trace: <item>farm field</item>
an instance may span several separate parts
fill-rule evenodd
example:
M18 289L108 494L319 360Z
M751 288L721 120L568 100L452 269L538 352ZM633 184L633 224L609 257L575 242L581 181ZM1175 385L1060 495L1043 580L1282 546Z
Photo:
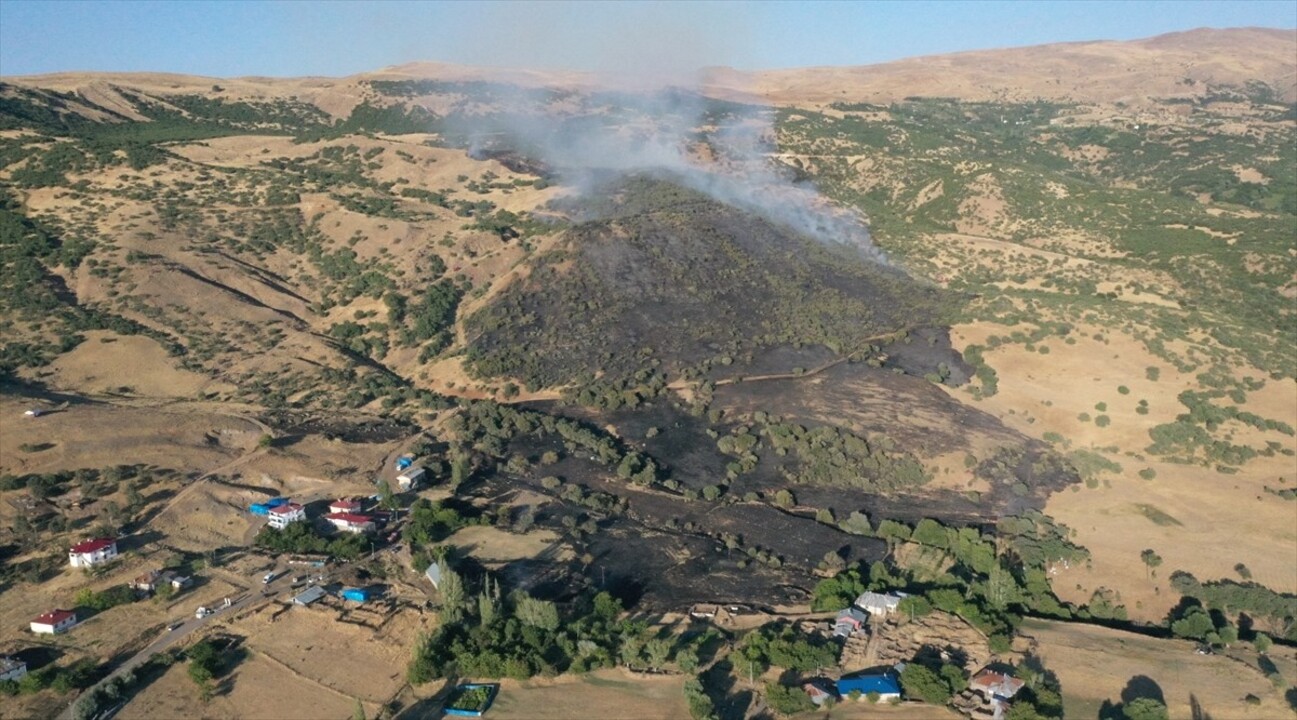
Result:
M1062 690L1067 717L1096 717L1105 703L1111 706L1139 697L1162 697L1172 717L1191 717L1194 713L1223 718L1279 718L1292 711L1280 692L1256 666L1256 655L1245 650L1224 655L1197 655L1191 642L1152 639L1115 630L1032 620L1024 626L1024 634L1034 642L1032 652L1058 675ZM1291 648L1274 652L1282 658L1284 681L1290 684L1294 681ZM1244 702L1247 695L1260 699L1257 703Z
M505 680L489 714L507 720L546 720L607 718L611 720L668 720L689 715L681 689L683 680L680 676L654 677L628 674L620 671L600 671L583 677L519 682Z

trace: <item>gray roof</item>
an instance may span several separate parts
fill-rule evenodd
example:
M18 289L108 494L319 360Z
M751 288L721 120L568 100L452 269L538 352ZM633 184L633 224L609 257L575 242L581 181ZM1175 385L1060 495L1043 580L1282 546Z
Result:
M426 577L433 583L434 587L439 587L441 580L441 571L440 564L436 562L432 562L429 566L425 573Z
M854 605L863 609L868 610L875 608L884 608L890 610L895 609L902 598L907 596L903 593L895 592L890 592L885 594L870 592L864 592L855 600Z
M868 618L868 614L863 610L856 607L850 607L839 611L837 615L837 620L840 621L845 618L850 618L860 622L865 622Z
M26 662L13 658L4 656L0 656L0 672L8 672L16 668L26 666Z
M317 601L324 597L326 594L325 590L319 586L313 586L305 591L293 598L293 603L305 606Z

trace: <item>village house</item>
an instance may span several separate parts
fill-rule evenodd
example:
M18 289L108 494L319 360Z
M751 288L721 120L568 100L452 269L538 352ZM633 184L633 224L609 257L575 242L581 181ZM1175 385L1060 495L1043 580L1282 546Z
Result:
M27 673L27 666L26 662L15 658L4 656L0 656L0 681L17 681L24 677Z
M836 688L838 695L845 698L857 693L861 696L868 696L872 693L877 693L877 701L882 702L901 699L901 689L899 680L895 672L888 671L883 673L861 673L844 676L837 681Z
M268 524L271 528L282 530L292 523L305 520L306 518L305 508L301 505L294 503L289 503L269 509L268 514Z
M834 626L834 637L847 638L856 633L864 631L868 616L866 612L855 607L839 610Z
M426 469L421 466L412 466L396 477L398 486L402 492L408 492L417 489L422 486L426 478Z
M966 710L974 717L985 718L992 720L1000 720L1005 716L1013 698L1026 684L1022 680L1005 674L996 672L986 668L979 672L970 679L967 693L973 701Z
M185 576L173 570L150 570L134 579L130 585L135 590L146 593L154 593L162 586L170 586L173 590L178 591L188 587L193 584L193 578Z
M118 556L118 548L115 540L107 538L97 538L84 541L71 547L69 553L69 562L72 567L90 567L110 561Z
M323 517L340 531L354 533L368 533L377 529L373 518L367 515L342 512L332 512Z
M830 700L836 701L838 697L832 683L830 681L820 678L815 678L806 682L802 685L802 689L806 692L814 705L819 706Z
M864 592L854 601L854 606L866 611L871 615L884 616L896 610L900 602L907 595L898 592L886 593Z
M329 512L335 514L358 514L365 508L362 500L358 498L341 498L331 502L329 506Z
M30 626L32 632L40 634L58 634L66 631L75 625L77 621L76 612L68 610L57 609L41 615L31 621Z

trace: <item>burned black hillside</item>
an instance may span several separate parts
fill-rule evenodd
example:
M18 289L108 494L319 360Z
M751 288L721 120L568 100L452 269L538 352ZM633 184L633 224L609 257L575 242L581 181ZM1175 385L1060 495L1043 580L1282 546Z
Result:
M754 349L783 345L822 344L839 354L858 353L884 336L911 328L940 324L953 298L908 279L904 274L866 259L854 247L825 245L759 215L730 206L666 180L634 175L581 202L587 212L599 217L572 226L559 247L536 260L528 278L512 286L468 321L470 366L478 375L520 378L530 387L566 385L597 376L620 379L648 369L669 378L694 377L716 362L724 364Z

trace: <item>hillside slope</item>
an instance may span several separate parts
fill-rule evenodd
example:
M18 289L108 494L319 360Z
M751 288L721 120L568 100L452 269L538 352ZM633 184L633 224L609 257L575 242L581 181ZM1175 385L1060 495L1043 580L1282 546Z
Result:
M1200 98L1223 86L1242 87L1252 85L1289 103L1297 100L1297 31L1256 28L1200 29L1139 40L1065 43L927 56L868 66L804 68L748 72L714 68L703 81L712 93L760 99L782 105L858 102L887 103L910 97L943 97L974 101L1026 102L1038 99L1087 103L1144 103L1157 98Z

